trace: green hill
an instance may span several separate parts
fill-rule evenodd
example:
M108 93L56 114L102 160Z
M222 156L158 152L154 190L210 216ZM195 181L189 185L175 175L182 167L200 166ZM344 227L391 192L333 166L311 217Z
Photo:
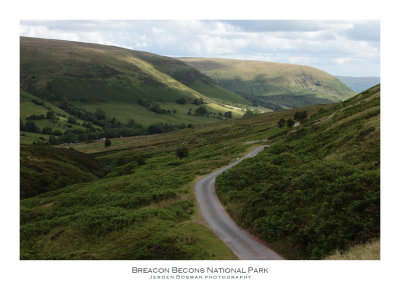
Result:
M216 82L206 75L201 73L197 70L180 60L173 58L165 57L145 52L136 51L135 53L137 57L153 65L159 71L168 75L188 87L206 96L223 103L242 105L252 105L247 100L220 86L216 84Z
M255 219L250 229L263 237L273 229L279 239L265 239L290 258L322 258L331 251L379 237L379 86L341 103L310 106L186 128L162 134L112 138L109 148L101 141L54 146L21 147L20 255L22 259L236 259L234 255L205 224L197 207L192 185L197 178L227 164L268 138L271 147L253 159L246 160L231 171L238 173L231 190L222 183L230 181L229 172L218 180L218 187L234 219L243 212L245 221ZM141 128L136 124L127 122L116 128L118 121L111 119L112 114L94 110L85 112L73 98L64 104L50 97L33 102L36 97L21 90L21 101L35 108L35 115L47 114L47 108L59 103L60 108L53 108L57 118L62 118L63 111L79 119L84 116L104 123L103 131L128 128L134 131ZM282 119L287 120L306 110L309 118L296 128L278 127L277 123ZM271 202L273 220L269 223L263 199ZM81 135L92 133L83 125L72 125L73 134L83 127ZM177 157L177 148L188 148L188 156L181 159ZM260 199L265 190L272 190L275 197ZM286 233L295 231L297 226L305 228L297 234ZM236 191L240 184L247 187L242 191ZM235 199L245 193L249 198ZM41 123L53 123L45 118ZM314 243L324 244L314 249ZM265 182L266 178L279 181Z
M21 158L22 174L39 172L45 176L40 170L49 170L48 178L54 181L57 174L60 181L64 180L69 185L55 190L47 189L38 194L28 192L21 201L21 259L236 259L235 255L229 250L205 224L197 208L193 188L196 178L225 165L254 146L244 142L262 139L281 132L276 123L280 118L294 116L294 109L283 112L277 112L240 119L189 128L174 132L157 135L111 139L112 145L106 148L103 142L83 143L57 147L69 151L70 146L76 151L85 153L93 164L93 168L84 170L73 161L29 154L24 150ZM102 169L109 172L103 177L90 175L96 163L105 165ZM189 155L182 159L177 158L175 150L182 145L188 147ZM310 114L317 113L321 109L328 109L332 105L320 105L306 108ZM50 154L54 146L35 146L35 150ZM71 168L77 172L65 179L61 176ZM54 160L52 169L48 169L48 164Z
M76 108L93 113L100 107L110 119L114 117L120 122L125 123L131 119L146 127L153 124L166 123L172 125L209 123L221 120L221 114L231 111L234 117L240 117L243 113L240 108L231 110L223 104L238 105L245 107L249 105L248 101L219 86L208 77L178 60L153 54L125 49L111 46L65 41L20 37L20 86L25 91L62 108L69 113L73 114L78 111L71 111L71 105ZM199 106L199 101L204 101L204 107L208 110L207 115L188 115L188 111L194 113Z
M71 139L69 145L21 147L20 259L236 259L234 255L205 224L196 205L193 184L197 178L227 164L268 138L271 147L253 159L246 160L231 171L238 176L233 178L227 173L218 180L218 188L234 219L269 241L279 251L291 258L323 258L329 252L379 237L379 86L341 103L309 106L185 128L160 134L154 126L168 128L166 124L143 125L137 122L153 119L152 123L180 114L194 124L221 121L213 115L205 116L187 115L187 111L205 107L209 112L230 109L237 118L242 111L222 106L163 72L170 69L130 55L132 51L118 48L69 42L50 41L48 52L44 51L42 41L26 39L30 44L26 56L31 56L21 64L21 117L24 130L29 120L34 121L41 132L23 130L31 136L44 136L43 129L52 126L52 136ZM276 126L281 119L287 120L305 111L310 118L294 128ZM181 93L185 103L177 103L167 92ZM113 137L109 147L97 139L99 135ZM176 153L180 147L187 147L188 156L180 159ZM78 138L95 136L96 142L86 143ZM265 200L271 208L272 221L267 218ZM139 71L125 69L130 64L139 66ZM134 96L136 86L143 90L143 95ZM264 197L267 189L273 191L273 198ZM160 106L147 105L145 97ZM163 113L177 106L177 113ZM54 135L55 129L65 133L61 136ZM272 230L278 238L267 238ZM206 104L200 104L196 97L205 99ZM231 189L222 183L233 181ZM124 85L117 86L121 80L127 80ZM181 81L193 86L189 79ZM116 99L110 98L111 89ZM276 181L266 182L266 177ZM205 76L201 82L207 84ZM249 226L247 220L256 225Z
M93 181L99 177L103 177L107 172L106 166L85 154L72 149L62 149L50 147L28 146L21 146L20 153L20 197L25 198L32 197L38 194L57 189L68 185L82 182Z
M184 62L210 77L223 87L251 101L256 105L261 105L275 110L291 108L314 104L329 103L344 100L356 94L351 89L335 77L315 68L308 66L280 63L242 60L203 58L179 58Z
M100 136L104 136L103 129L99 126L78 118L53 104L49 102L32 95L21 89L20 92L20 102L21 144L27 144L38 143L48 141L51 135L53 135L54 143L63 135L67 138L65 142L72 142L76 140L86 140L88 135L92 139L96 139ZM67 139L69 135L71 139Z
M297 128L287 128L285 134L276 136L271 146L254 158L247 160L231 169L218 178L216 183L218 194L232 216L237 222L262 238L277 251L288 258L301 259L317 259L325 257L335 250L344 250L351 246L364 243L380 236L380 86L378 85L326 111L322 111L304 121Z

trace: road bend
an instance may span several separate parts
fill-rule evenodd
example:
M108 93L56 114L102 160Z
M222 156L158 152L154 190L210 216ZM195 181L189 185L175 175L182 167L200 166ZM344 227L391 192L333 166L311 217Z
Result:
M261 146L250 153L230 164L198 180L195 185L195 193L202 214L207 223L221 240L237 255L239 259L246 260L278 260L283 258L255 237L245 230L241 228L235 223L224 209L217 196L215 186L215 181L216 177L245 159L253 157L268 146Z

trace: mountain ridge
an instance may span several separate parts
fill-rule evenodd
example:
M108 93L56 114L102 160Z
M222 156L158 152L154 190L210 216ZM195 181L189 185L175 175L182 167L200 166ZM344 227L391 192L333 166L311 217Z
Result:
M192 66L215 80L220 85L246 98L251 101L260 103L265 106L271 104L277 106L277 110L288 108L293 108L298 106L295 100L308 99L307 105L321 103L338 102L350 97L355 93L343 83L331 75L314 67L302 65L272 62L249 60L224 59L220 58L198 58L187 57L179 59ZM300 106L306 106L301 103Z
M143 126L139 133L151 132L145 129L152 126L154 131L169 131L173 129L234 118L242 116L246 108L251 107L248 101L219 86L207 76L178 60L171 58L141 51L135 51L119 47L77 42L20 37L20 77L21 97L27 92L38 100L45 101L63 109L73 118L77 118L103 127L111 123L111 128L126 127L126 123L133 120ZM117 137L139 132L135 131L109 131L102 135L96 134L98 138L110 135ZM32 102L24 99L25 103L21 104L21 112L28 113ZM95 114L99 109L105 113L99 122ZM77 140L78 133L74 133L75 139L67 139L68 142ZM27 122L26 114L22 119L22 124ZM50 125L53 130L57 126L56 120L54 125ZM59 114L58 119L63 119Z

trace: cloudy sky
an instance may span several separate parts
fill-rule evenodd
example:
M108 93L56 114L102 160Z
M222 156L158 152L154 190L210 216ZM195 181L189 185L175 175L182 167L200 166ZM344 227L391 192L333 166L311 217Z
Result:
M335 75L356 76L380 76L380 21L318 21L256 20L208 20L204 21L196 20L191 21L185 20L176 21L170 20L159 21L151 20L121 21L123 20L91 21L86 20L40 21L21 20L20 25L20 35L25 36L78 41L112 45L174 57L216 57L267 61L291 63L313 66Z

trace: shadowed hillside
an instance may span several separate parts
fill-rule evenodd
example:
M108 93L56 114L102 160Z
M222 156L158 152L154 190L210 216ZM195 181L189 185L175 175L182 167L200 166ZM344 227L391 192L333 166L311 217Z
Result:
M276 136L274 143L256 157L245 161L217 178L217 188L218 194L232 216L236 221L269 243L274 249L288 258L303 259L318 259L327 255L336 250L343 250L353 245L363 243L380 236L380 86L378 85L326 111L322 111L301 122L300 126L294 129L288 128L286 134Z

